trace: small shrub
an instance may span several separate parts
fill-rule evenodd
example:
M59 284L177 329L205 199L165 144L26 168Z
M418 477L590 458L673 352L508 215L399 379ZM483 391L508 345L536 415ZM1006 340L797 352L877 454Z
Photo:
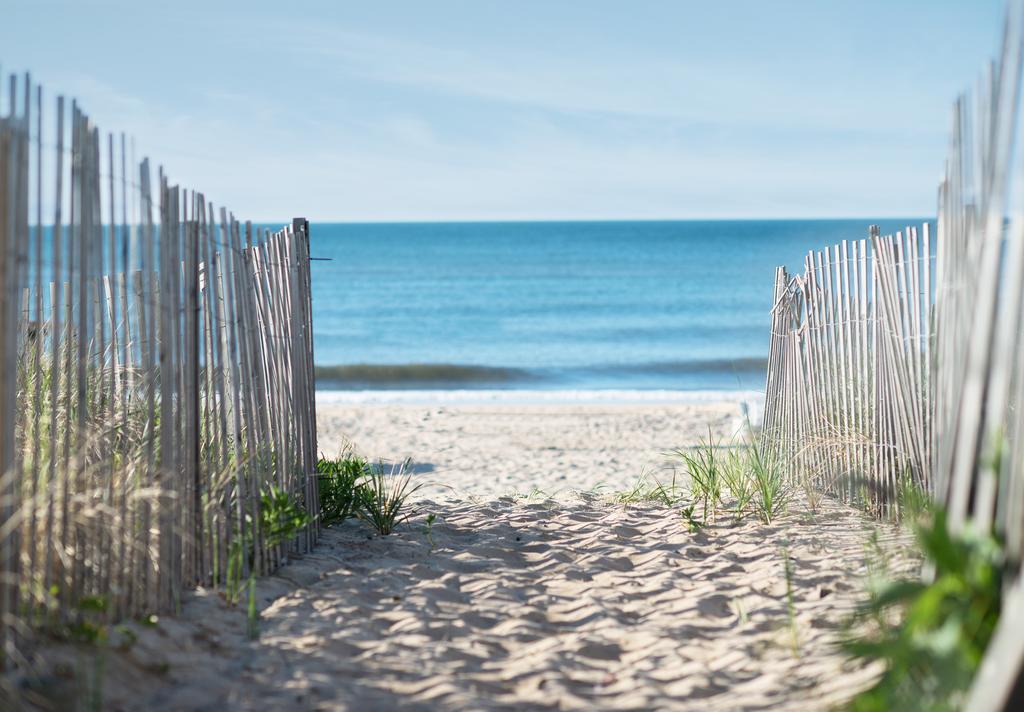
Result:
M858 658L886 661L887 670L872 688L860 694L851 704L851 709L860 711L903 710L955 710L961 707L999 619L1001 604L1003 555L1000 543L992 535L969 533L955 537L949 532L944 511L936 510L927 521L916 526L918 545L936 573L929 584L918 579L893 581L875 590L853 622L874 621L873 632L844 641L846 651Z
M387 470L382 463L370 468L368 473L358 485L358 504L357 515L372 525L380 535L388 535L392 533L396 524L408 518L409 514L403 512L407 499L420 488L422 484L412 485L411 460L407 459Z
M433 513L429 513L425 520L424 532L429 543L430 551L432 553L435 547L435 543L432 534L433 526L436 521L436 515Z
M358 504L358 488L361 479L369 474L370 467L364 459L352 455L338 460L320 459L317 464L319 485L320 513L321 522L327 526L340 523L354 515Z

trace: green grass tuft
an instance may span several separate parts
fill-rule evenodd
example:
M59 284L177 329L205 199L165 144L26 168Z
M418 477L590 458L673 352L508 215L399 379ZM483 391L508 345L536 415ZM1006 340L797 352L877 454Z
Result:
M749 509L755 493L754 483L749 469L747 453L745 449L733 449L728 452L722 465L721 475L722 483L733 500L733 509L736 520L740 520Z
M695 448L674 450L674 454L682 459L690 476L690 487L693 498L702 504L703 518L706 522L709 512L714 517L721 501L723 481L721 462L716 456L717 445L713 441L709 427L708 440L702 440Z
M358 486L361 480L369 474L370 467L366 460L352 455L331 461L321 457L317 464L317 470L319 483L320 515L321 522L326 526L340 523L354 515L359 504Z
M755 512L765 524L771 524L786 509L791 493L786 481L779 457L758 446L751 446L748 450L748 460L750 472L754 483L753 507Z
M408 518L409 513L405 511L407 499L420 488L423 484L412 484L411 460L407 459L387 469L382 462L370 468L368 473L359 484L357 489L358 503L357 516L371 524L380 535L390 535L397 524Z
M616 502L626 505L632 505L642 503L654 503L669 507L677 506L684 501L685 496L681 487L677 486L676 477L674 472L671 481L668 485L663 484L653 475L643 472L630 490L617 493L613 496Z

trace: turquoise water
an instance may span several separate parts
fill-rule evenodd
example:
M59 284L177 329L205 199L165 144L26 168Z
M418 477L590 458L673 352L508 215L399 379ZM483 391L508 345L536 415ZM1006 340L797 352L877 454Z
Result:
M312 224L312 256L331 260L312 263L315 345L319 389L579 389L756 390L763 387L774 273L777 264L799 269L806 252L846 239L864 238L870 223L880 224L884 235L920 220L851 220L371 224Z

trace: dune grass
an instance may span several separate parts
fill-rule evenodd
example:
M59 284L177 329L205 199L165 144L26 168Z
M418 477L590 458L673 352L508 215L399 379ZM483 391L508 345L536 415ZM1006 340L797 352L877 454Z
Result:
M722 499L722 489L723 483L721 462L716 452L720 446L715 444L709 428L708 439L700 442L695 448L675 450L673 454L682 460L690 477L690 488L692 496L702 507L702 519L706 521L709 513L714 519Z
M661 482L654 475L643 471L637 481L631 489L617 493L612 497L616 502L626 505L632 505L644 503L654 503L669 507L677 506L686 499L686 492L678 485L674 471L670 482L667 486Z
M791 489L785 478L782 457L768 451L758 444L744 444L727 448L715 442L709 434L708 440L702 440L693 448L673 450L668 456L680 461L689 477L688 490L676 486L674 475L671 488L665 488L655 481L653 486L642 478L632 490L619 494L616 500L625 503L646 501L659 503L668 506L682 506L683 513L693 530L713 519L723 507L729 510L737 521L748 515L754 515L769 525L786 510L791 497Z
M358 507L356 515L371 525L382 536L391 535L396 525L406 520L410 514L406 505L408 498L420 488L423 483L412 484L411 459L406 459L387 468L382 462L371 468L358 487Z
M322 523L326 526L340 523L354 515L359 505L358 488L360 481L369 473L370 467L366 460L350 453L338 459L331 460L321 457L317 464L320 504L321 510L319 514Z
M745 451L739 450L730 450L727 454L722 465L721 479L725 489L733 500L733 511L737 520L741 519L749 510L755 494L754 483L747 466L748 462Z
M771 524L786 508L791 496L791 491L786 481L780 457L761 447L754 445L747 448L748 469L754 485L754 494L751 501L755 513L765 524Z
M390 535L396 526L406 520L411 514L407 505L409 498L426 483L413 483L412 462L409 458L390 466L382 462L372 465L350 450L337 460L320 459L317 466L320 484L321 509L319 516L325 525L339 524L352 516L368 523L382 536Z

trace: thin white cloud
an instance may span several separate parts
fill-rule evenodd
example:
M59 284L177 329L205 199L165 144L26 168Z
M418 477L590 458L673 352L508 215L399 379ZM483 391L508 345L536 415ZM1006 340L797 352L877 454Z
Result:
M862 133L945 128L946 119L899 110L907 85L881 82L866 88L858 77L836 76L833 82L808 86L803 76L777 73L755 66L716 67L691 58L685 61L667 56L632 54L626 59L612 55L592 64L559 52L499 46L480 51L438 46L391 35L349 31L322 25L302 25L303 42L287 46L284 50L318 63L329 62L337 73L367 81L399 85L415 92L438 92L559 112L588 113L733 126L840 131ZM862 101L866 89L876 110Z

